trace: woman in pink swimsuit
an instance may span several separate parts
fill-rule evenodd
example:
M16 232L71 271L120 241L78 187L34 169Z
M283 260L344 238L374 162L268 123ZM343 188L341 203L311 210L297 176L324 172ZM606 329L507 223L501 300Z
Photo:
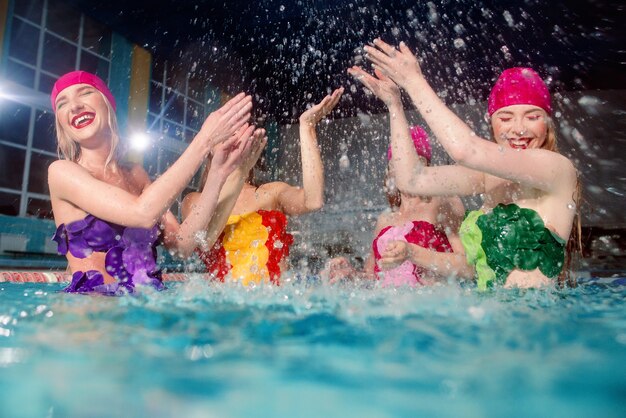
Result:
M429 197L411 196L400 192L395 186L393 171L388 167L385 183L385 191L391 208L378 216L371 250L362 272L357 272L346 258L338 257L331 260L326 273L332 283L343 278L362 277L381 280L382 286L412 286L434 283L438 276L437 272L420 268L407 259L397 266L380 264L381 257L386 251L388 247L400 244L421 247L426 251L449 252L463 252L461 243L456 233L464 214L464 206L458 197ZM425 130L417 125L409 129L417 153L425 163L430 163L432 152L428 136ZM391 147L386 157L391 160Z

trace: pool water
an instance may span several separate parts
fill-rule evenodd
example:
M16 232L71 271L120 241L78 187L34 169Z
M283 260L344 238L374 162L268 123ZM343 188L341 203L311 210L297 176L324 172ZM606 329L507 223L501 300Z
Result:
M171 284L166 292L114 298L59 294L62 284L0 284L0 417L321 417L538 417L623 417L626 410L626 285L589 283L576 289L527 291L501 289L484 293L454 285L412 289L383 289L366 284L329 287L313 281L291 280L283 286L246 289L192 278L189 282Z

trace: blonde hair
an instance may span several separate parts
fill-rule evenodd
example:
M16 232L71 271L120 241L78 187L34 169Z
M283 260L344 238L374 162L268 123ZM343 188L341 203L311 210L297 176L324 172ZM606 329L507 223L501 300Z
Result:
M547 129L546 140L542 146L542 148L551 151L559 153L558 152L556 133L556 126L552 118L547 114L546 119Z
M111 148L105 163L105 170L111 162L118 163L122 158L125 151L120 138L116 115L112 106L104 94L98 91L107 106L108 112L108 124L111 134ZM60 159L66 159L74 162L78 161L81 155L81 151L80 147L64 130L59 121L58 117L55 114L55 124L57 140L57 153Z

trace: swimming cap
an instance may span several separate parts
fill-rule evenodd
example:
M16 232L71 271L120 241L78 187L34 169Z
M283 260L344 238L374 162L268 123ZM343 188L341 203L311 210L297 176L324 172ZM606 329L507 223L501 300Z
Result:
M488 102L488 112L490 116L498 110L506 106L522 104L529 105L533 105L541 108L551 115L551 105L550 94L546 85L538 74L532 68L516 67L504 70L494 85L489 97Z
M83 71L73 71L61 76L54 85L51 94L51 100L53 111L56 111L55 102L58 95L65 89L73 85L80 84L88 84L100 91L107 98L114 110L116 109L116 102L111 92L103 80L96 75Z
M410 128L411 137L416 151L418 155L424 157L429 163L432 156L432 149L431 147L428 133L420 126L414 126ZM391 160L392 155L391 146L389 146L387 154L387 159Z

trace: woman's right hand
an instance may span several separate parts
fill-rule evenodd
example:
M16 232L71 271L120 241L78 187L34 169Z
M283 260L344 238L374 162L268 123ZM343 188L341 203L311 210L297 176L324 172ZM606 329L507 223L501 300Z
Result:
M365 46L366 58L372 62L373 66L400 86L401 88L406 89L413 80L422 76L421 68L416 57L402 41L398 49L388 44L377 38L373 42L373 46Z
M207 152L210 152L214 146L225 141L230 138L250 119L252 106L252 100L251 96L239 93L220 108L209 115L204 122L196 138L200 138L207 147Z
M311 126L315 125L333 110L339 101L344 91L343 87L334 90L331 94L326 96L317 104L303 112L299 118L300 124Z
M410 249L409 244L405 241L391 241L386 247L382 253L379 261L379 265L382 270L389 270L394 268L400 265L410 258Z
M368 73L358 66L353 66L347 70L354 78L361 83L389 107L396 105L401 105L401 94L397 85L390 79L384 75L379 70L375 70L375 77Z

